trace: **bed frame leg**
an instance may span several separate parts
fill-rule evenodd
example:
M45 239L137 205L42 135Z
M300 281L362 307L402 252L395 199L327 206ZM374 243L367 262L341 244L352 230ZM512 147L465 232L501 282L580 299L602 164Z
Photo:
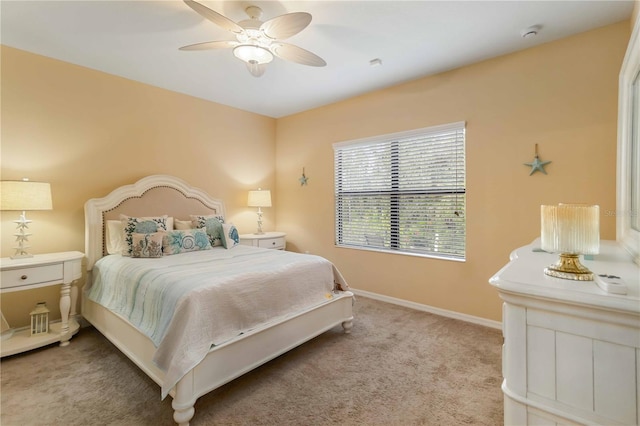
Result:
M342 322L342 324L341 324L344 330L345 334L347 334L351 333L351 330L353 326L353 319L349 319L349 320Z
M189 421L193 418L195 411L194 405L184 408L180 408L176 407L175 400L172 403L172 407L174 408L174 412L173 417L175 422L180 426L189 426Z
M175 422L180 426L189 426L189 422L193 418L195 411L194 404L195 406L195 400L193 397L193 370L185 375L175 386L175 394L172 403L172 407L174 411L173 417Z
M173 420L181 426L189 426L189 420L191 420L196 411L196 410L193 406L185 408L179 409L175 407L172 402L171 405L175 411L173 413Z

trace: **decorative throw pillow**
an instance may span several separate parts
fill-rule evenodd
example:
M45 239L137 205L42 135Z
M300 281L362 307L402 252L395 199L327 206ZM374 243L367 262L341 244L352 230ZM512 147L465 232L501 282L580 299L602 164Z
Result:
M195 229L192 225L192 221L191 220L187 221L175 219L174 222L174 229L179 230Z
M107 220L106 226L105 239L105 243L106 249L108 254L122 254L126 247L124 237L123 226L122 221L118 220Z
M205 230L203 229L190 229L186 230L176 230L165 232L162 241L162 248L165 255L170 255L194 251L211 249L209 238Z
M190 215L192 222L192 228L205 228L210 241L211 246L213 247L222 245L222 235L223 231L222 226L224 219L222 216L210 215Z
M236 228L233 224L223 224L223 234L222 243L225 249L230 249L234 247L239 244L239 234Z
M163 232L157 232L153 233L132 233L132 251L131 256L134 258L157 258L162 257L163 253L162 252Z
M154 233L158 231L165 231L169 230L167 223L168 219L167 215L155 217L131 217L121 214L120 216L123 226L124 234L124 238L126 246L122 254L124 256L132 256L133 244L132 233Z

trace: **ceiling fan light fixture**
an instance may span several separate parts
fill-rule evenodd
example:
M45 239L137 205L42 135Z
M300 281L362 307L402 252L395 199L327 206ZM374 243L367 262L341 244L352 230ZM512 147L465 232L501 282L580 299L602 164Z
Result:
M225 40L198 43L181 47L180 50L199 50L233 48L233 55L243 61L252 75L259 78L265 71L267 65L276 57L303 65L318 67L326 66L326 62L320 57L302 48L281 41L297 34L309 25L312 18L310 14L305 12L293 12L271 18L265 22L261 21L262 10L257 6L248 6L245 10L250 19L236 23L223 15L205 6L194 0L183 0L189 7L206 19L235 35L237 41Z
M233 50L234 56L248 64L268 64L273 60L274 56L269 50L262 47L250 44L241 44L243 45L236 46Z
M267 64L250 63L246 63L247 68L251 75L255 77L260 77L264 74L265 70L266 72Z

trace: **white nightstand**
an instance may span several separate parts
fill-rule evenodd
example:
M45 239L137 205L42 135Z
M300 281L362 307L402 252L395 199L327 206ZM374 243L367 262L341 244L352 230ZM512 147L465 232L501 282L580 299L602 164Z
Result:
M263 234L240 234L240 244L263 248L284 250L286 246L286 233L282 232L266 232Z
M0 350L0 357L11 355L43 346L59 341L61 346L68 346L70 338L78 331L79 326L75 318L70 317L70 312L75 316L75 305L77 297L77 288L72 295L71 283L82 277L82 259L85 254L75 251L65 252L35 255L30 258L17 259L5 258L0 258L0 292L5 293L25 290L61 284L60 306L61 316L61 323L50 324L49 333L41 336L30 336L30 328L17 330L13 336L3 341Z

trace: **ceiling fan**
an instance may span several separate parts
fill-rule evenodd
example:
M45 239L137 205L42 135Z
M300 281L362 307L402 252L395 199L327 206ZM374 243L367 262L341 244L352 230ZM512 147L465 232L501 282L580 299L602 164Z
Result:
M312 17L309 13L303 12L288 13L268 20L264 22L260 21L262 10L256 6L249 6L245 10L250 19L236 23L223 15L193 0L184 0L185 3L200 15L235 35L236 40L225 40L204 42L181 47L180 50L189 51L232 48L235 56L245 62L250 73L256 77L260 77L265 72L267 64L273 60L274 56L303 65L322 67L326 65L325 61L313 53L294 45L286 43L281 41L298 33L308 26L311 21Z

